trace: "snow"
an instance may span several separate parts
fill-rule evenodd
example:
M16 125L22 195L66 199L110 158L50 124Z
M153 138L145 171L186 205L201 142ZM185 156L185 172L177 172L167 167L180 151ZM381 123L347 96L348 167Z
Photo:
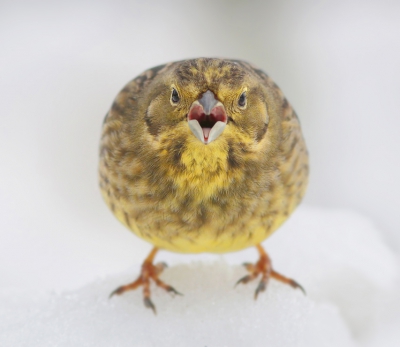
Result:
M75 1L54 3L39 1L3 1L0 13L0 87L2 112L0 135L0 346L91 345L133 345L170 344L202 345L321 346L325 345L398 346L400 339L400 261L400 226L398 197L400 192L399 129L399 3L387 1L252 1L124 1ZM107 300L109 292L119 285L135 278L151 246L134 236L115 220L101 199L96 181L98 144L101 122L115 95L126 82L147 68L169 61L198 56L230 57L247 60L266 70L280 86L299 114L310 154L311 166L310 185L305 202L313 206L303 205L280 230L264 243L277 271L294 278L306 288L307 296L273 281L255 303L252 298L256 283L233 289L233 285L245 272L238 264L257 260L255 249L224 255L182 255L164 252L157 255L157 261L167 261L170 266L161 277L186 294L173 299L155 288L153 298L158 310L156 317L142 305L140 291Z
M275 270L295 279L306 288L307 294L271 279L266 292L255 301L253 297L257 281L234 288L234 283L246 273L240 262L256 260L256 252L252 249L228 255L181 255L160 251L156 261L167 261L170 265L160 277L185 295L172 297L159 288L152 287L152 299L157 308L157 316L144 307L140 290L108 298L109 293L120 285L131 282L140 270L139 264L120 274L104 276L76 290L56 292L35 292L7 289L0 292L0 344L6 346L189 346L352 346L380 346L383 341L395 341L399 337L395 322L399 322L400 297L397 292L399 269L398 258L383 241L373 224L367 218L345 210L332 210L302 206L281 230L263 244L271 256Z
M8 321L0 336L0 340L6 346L180 346L262 346L266 345L281 346L354 346L350 334L338 311L332 304L317 304L300 292L278 283L272 282L267 293L254 302L253 298L254 286L233 288L233 284L244 272L240 266L232 267L221 261L212 263L196 263L189 265L178 265L168 270L163 278L183 292L185 296L172 298L159 290L155 290L154 298L158 311L157 317L142 305L141 293L131 293L108 300L107 296L114 287L131 279L132 275L117 276L93 283L79 290L58 295L54 294L17 306L11 303L3 315Z

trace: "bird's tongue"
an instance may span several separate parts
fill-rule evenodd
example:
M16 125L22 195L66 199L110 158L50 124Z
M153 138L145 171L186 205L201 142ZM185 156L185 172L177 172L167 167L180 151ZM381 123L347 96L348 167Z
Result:
M202 128L205 141L206 139L207 141L211 130L211 128Z

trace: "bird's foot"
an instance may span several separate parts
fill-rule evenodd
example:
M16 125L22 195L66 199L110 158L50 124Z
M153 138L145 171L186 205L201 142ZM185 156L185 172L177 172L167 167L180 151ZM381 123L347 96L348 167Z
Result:
M259 260L256 264L246 263L243 264L250 274L243 277L235 284L237 285L241 283L245 284L255 279L261 274L261 279L256 289L254 298L257 299L259 293L265 291L268 282L270 278L273 278L284 283L288 284L294 288L298 288L302 290L305 295L305 291L302 286L292 279L286 277L278 273L272 269L271 261L268 255L265 251L260 244L256 246L259 252L260 256Z
M143 261L141 272L138 278L133 282L126 285L121 286L116 289L110 294L110 298L114 295L118 295L122 294L127 291L136 289L140 286L143 286L143 295L144 305L148 308L152 309L156 315L156 310L155 306L151 300L150 285L150 280L154 281L156 285L162 288L173 295L182 295L171 286L165 283L158 278L161 273L168 266L164 263L153 264L153 261L158 249L154 248L144 262Z

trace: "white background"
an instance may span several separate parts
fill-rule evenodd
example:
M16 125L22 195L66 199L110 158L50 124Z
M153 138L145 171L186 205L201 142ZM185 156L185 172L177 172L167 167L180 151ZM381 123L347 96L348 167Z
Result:
M49 2L0 2L0 285L4 288L19 288L44 290L75 288L99 276L114 273L140 263L151 247L133 236L117 222L102 202L97 185L97 157L101 123L115 96L125 83L147 68L169 61L201 56L228 57L247 60L261 67L277 82L299 114L311 156L311 181L305 203L326 207L348 208L368 216L382 232L382 236L394 251L400 251L399 219L400 167L400 3L395 1L180 1L147 1Z

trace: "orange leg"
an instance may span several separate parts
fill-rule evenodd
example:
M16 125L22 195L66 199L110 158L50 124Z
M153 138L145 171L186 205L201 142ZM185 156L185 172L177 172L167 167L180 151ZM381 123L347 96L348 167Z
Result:
M167 266L165 263L161 263L154 265L153 262L156 254L158 250L157 248L153 248L149 255L145 260L142 265L141 273L137 279L133 282L129 284L125 285L119 287L110 294L110 298L111 297L116 294L118 295L122 294L127 291L136 289L140 286L143 286L143 293L144 303L147 308L151 308L155 314L156 313L156 309L150 298L150 278L154 281L156 285L173 294L182 295L182 294L176 291L173 287L168 285L159 279L158 277L161 273Z
M250 273L239 280L236 284L242 283L245 284L256 278L261 274L261 280L255 292L255 299L257 299L258 294L266 289L267 284L270 278L273 278L284 283L288 284L294 288L298 288L302 290L305 295L305 291L302 286L295 281L280 274L273 270L270 258L261 245L261 244L256 246L260 256L259 261L255 264L247 263L243 264Z

